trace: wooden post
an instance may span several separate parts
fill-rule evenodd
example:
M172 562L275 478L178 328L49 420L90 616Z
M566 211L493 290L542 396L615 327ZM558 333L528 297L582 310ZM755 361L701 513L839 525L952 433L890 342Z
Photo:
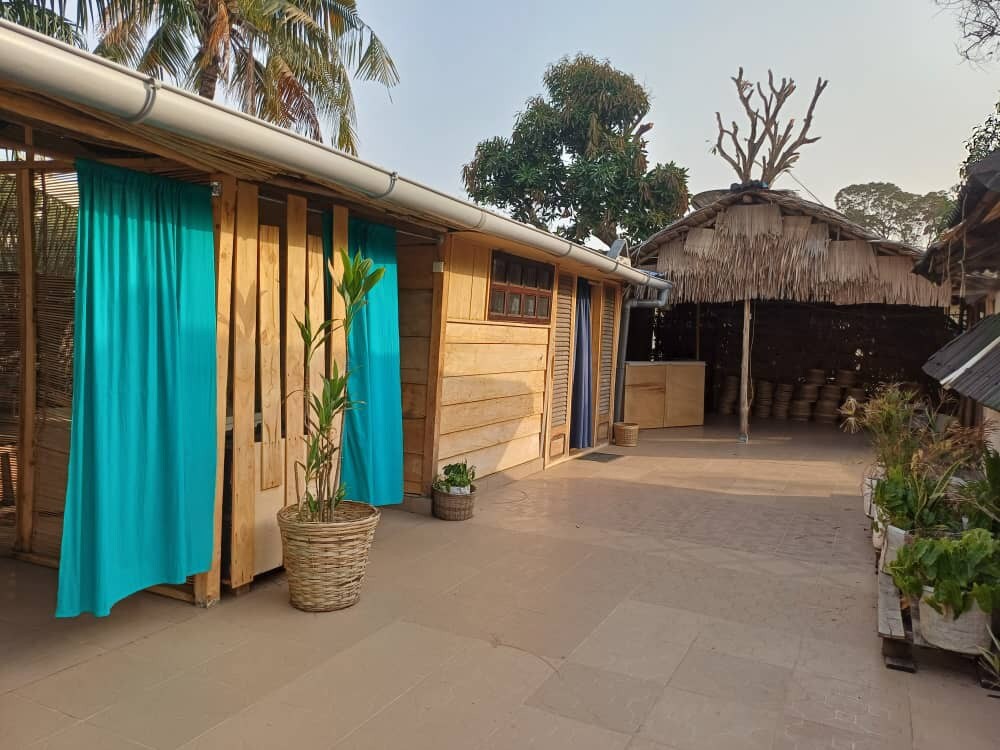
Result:
M429 348L422 477L422 490L425 495L430 496L432 483L437 475L438 451L438 429L443 380L442 376L447 322L449 268L453 237L447 234L437 249L435 260L443 264L443 272L432 272L433 289Z
M336 290L343 271L340 255L341 251L350 252L348 246L349 212L346 206L333 205L333 212L331 272L332 277L331 290L331 318L335 321L342 321L346 312L344 302ZM347 356L347 340L342 326L335 326L331 332L328 350L328 368L332 371L332 364L336 361L339 372L343 374L348 367ZM343 426L344 416L342 411L335 419L332 431L336 444L342 446L337 455L338 468L335 475L338 482L341 481L341 471L343 456Z
M286 296L284 330L285 360L285 495L284 504L289 505L298 502L296 474L296 463L305 461L303 429L305 418L305 347L298 330L298 321L304 320L307 303L307 200L302 196L288 195L286 211Z
M749 439L749 374L750 352L750 331L751 309L749 300L744 300L743 319L742 351L740 397L740 440L747 443Z
M221 179L221 194L214 200L217 286L216 304L217 412L216 416L217 444L212 566L207 572L196 575L194 581L194 599L196 604L203 607L211 606L219 601L221 594L221 537L224 478L226 421L228 401L228 383L231 328L233 257L236 207L236 179L226 176Z
M16 527L15 548L18 552L30 553L32 548L35 466L35 426L37 381L36 362L35 277L33 242L33 172L21 169L16 176L18 213L20 296L21 339L20 404L18 449L19 474L16 501ZM30 145L32 139L30 130L26 129L25 140ZM29 159L34 157L29 148Z

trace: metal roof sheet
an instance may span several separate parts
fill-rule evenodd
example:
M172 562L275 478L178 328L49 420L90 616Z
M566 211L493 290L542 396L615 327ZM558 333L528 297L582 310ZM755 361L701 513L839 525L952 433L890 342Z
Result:
M941 382L960 369L1000 337L1000 314L985 318L968 331L957 337L933 355L923 367L925 373ZM995 346L970 366L949 384L953 390L990 408L1000 410L1000 346Z

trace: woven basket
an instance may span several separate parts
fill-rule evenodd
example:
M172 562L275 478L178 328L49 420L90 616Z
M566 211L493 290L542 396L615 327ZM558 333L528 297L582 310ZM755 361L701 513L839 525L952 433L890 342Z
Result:
M448 521L459 521L466 520L472 517L474 513L474 505L476 493L476 486L472 485L471 492L467 494L450 494L434 489L432 493L432 513L437 518Z
M334 521L319 523L298 521L296 505L281 508L277 515L282 540L284 561L288 582L291 605L303 611L320 612L342 609L353 605L358 601L367 566L370 548L380 516L379 510L367 504L344 500L337 508Z
M616 422L613 426L613 439L615 445L626 447L636 447L638 443L639 433L639 424L630 422Z

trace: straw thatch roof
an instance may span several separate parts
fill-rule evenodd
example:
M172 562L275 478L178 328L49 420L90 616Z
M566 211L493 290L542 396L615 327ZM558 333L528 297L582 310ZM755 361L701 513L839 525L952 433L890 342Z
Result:
M762 299L849 304L883 303L941 307L949 305L950 290L912 273L914 264L923 254L919 249L882 238L854 223L840 213L787 192L764 189L750 189L731 192L658 232L637 249L638 266L658 270L674 283L674 302L727 302L748 299Z

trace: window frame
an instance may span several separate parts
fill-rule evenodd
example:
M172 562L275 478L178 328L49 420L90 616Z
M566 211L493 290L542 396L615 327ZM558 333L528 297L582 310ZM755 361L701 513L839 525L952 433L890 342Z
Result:
M520 257L502 250L495 249L491 251L486 315L487 321L547 326L551 324L552 310L555 282L555 265ZM504 295L504 313L494 312L493 307L494 294L501 291ZM509 270L512 262L520 266L520 283L509 283ZM531 316L523 315L526 297L535 297L535 314ZM509 313L509 298L510 294L517 294L520 298L518 314ZM497 260L504 262L504 281L496 281ZM547 313L544 318L538 315L539 303L541 299L547 300ZM526 286L525 283L529 270L536 281L536 286ZM548 285L544 287L538 284L538 280L545 272L548 276Z

